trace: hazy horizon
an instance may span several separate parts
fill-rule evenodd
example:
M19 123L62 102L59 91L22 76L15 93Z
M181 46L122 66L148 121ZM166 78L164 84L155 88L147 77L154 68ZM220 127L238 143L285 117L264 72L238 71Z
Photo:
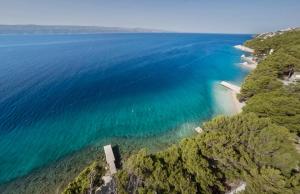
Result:
M71 1L63 0L42 1L36 0L26 0L22 1L16 0L2 0L0 11L0 24L7 25L26 25L30 24L39 25L60 25L83 26L96 26L111 27L155 29L176 32L207 33L216 33L251 34L287 28L300 26L300 2L296 0L288 0L274 3L272 0L263 0L243 1L233 0L216 2L200 0L169 0L161 1L155 0L151 1L141 0L125 0L119 1L97 0L91 0L87 1L75 0Z
M132 30L146 30L144 31L139 31L147 33L149 32L158 33L182 33L201 34L221 34L244 35L251 35L256 33L238 33L214 32L196 32L178 31L171 31L163 29L146 28L138 27L128 27L110 26L105 26L79 25L74 25L62 24L58 25L54 24L1 24L0 22L0 26L22 26L27 27L27 26L46 27L71 27L85 27L90 28L88 27L95 28L107 28L118 29L122 30L119 32L123 32L122 29L129 30L128 33L135 32ZM128 31L123 31L126 32Z

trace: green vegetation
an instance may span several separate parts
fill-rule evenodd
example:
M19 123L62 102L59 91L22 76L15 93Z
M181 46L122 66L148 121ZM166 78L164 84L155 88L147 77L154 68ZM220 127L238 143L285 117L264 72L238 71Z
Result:
M263 37L261 38L255 38L246 42L245 46L252 48L255 50L256 54L261 55L265 55L263 54L269 53L270 50L273 49L277 51L281 49L286 50L293 50L299 54L300 51L296 49L299 46L300 42L299 35L300 31L298 30L292 30L294 31L286 32L286 33L269 38L264 39Z
M94 187L100 187L103 183L102 176L104 176L105 172L105 170L103 166L97 162L95 162L83 170L75 179L75 180L70 183L69 184L67 188L63 191L63 194L83 194L88 193L88 192L91 188L92 190L96 188Z
M287 71L290 65L294 66L295 71L300 71L300 31L291 31L293 32L288 32L281 35L275 36L271 38L264 39L260 38L251 40L246 42L246 46L248 46L254 49L256 53L262 60L256 69L247 77L245 82L242 86L241 90L241 94L239 96L240 100L244 101L247 100L253 96L262 93L273 91L282 88L283 84L277 79L283 77ZM265 57L272 48L274 51L270 56Z
M278 78L282 78L287 70L289 65L294 65L296 70L300 70L300 52L298 58L295 57L289 54L287 50L283 51L283 49L276 51L265 59L261 61L257 68L247 77L245 82L242 86L240 100L247 100L256 94L260 93L267 92L282 88L283 84ZM299 37L300 39L300 32Z
M118 193L125 193L144 193L223 193L228 187L227 183L239 180L245 180L247 184L246 193L270 193L274 190L282 192L289 191L293 192L300 191L300 184L296 181L292 184L295 177L294 172L299 164L299 156L293 144L294 136L285 128L274 124L268 119L264 119L258 118L253 112L248 114L243 114L232 117L218 117L209 122L204 125L206 132L194 138L184 139L177 145L175 145L164 151L154 154L147 154L144 149L129 159L123 169L118 175Z
M258 67L247 77L243 85L239 99L247 102L242 114L231 117L218 117L204 124L204 132L192 138L185 139L161 152L153 154L143 150L129 158L124 165L124 169L117 173L117 192L121 194L126 193L135 193L139 194L148 193L224 193L230 189L230 185L243 181L247 185L244 194L261 194L278 193L285 194L300 193L300 177L299 168L300 156L296 149L296 139L300 132L300 83L284 86L281 80L286 74L289 67L293 66L296 72L300 70L300 31L293 31L265 39L257 38L247 42L246 46L254 48L260 60ZM270 49L274 49L273 53L269 55Z
M292 132L299 134L300 132L300 98L295 95L291 94L287 91L277 90L277 91L262 93L256 95L247 101L247 106L243 110L246 112L252 112L256 113L260 117L268 117L275 123L279 125L285 126L287 128Z
M299 93L300 84L296 83L289 86L284 86L281 80L286 76L289 66L293 66L294 71L300 71L300 31L294 31L266 39L259 38L246 42L247 46L254 48L258 56L264 55L274 48L274 53L264 58L258 66L247 78L241 89L241 93L239 96L240 100L246 100L247 105L243 110L246 112L251 112L255 113L260 117L269 117L275 123L287 127L292 132L300 135L300 91Z

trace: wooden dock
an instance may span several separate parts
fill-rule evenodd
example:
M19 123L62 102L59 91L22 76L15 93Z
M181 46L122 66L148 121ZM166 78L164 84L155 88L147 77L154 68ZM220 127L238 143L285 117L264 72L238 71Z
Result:
M241 88L240 87L230 83L223 81L222 80L220 84L225 87L229 89L238 94L239 93L240 93Z
M238 45L234 46L235 48L245 52L254 53L254 49L252 49L242 45Z
M111 175L115 174L117 171L117 169L115 163L115 157L113 152L112 147L111 145L106 145L105 147L104 145L104 150L107 164L108 164L110 172Z

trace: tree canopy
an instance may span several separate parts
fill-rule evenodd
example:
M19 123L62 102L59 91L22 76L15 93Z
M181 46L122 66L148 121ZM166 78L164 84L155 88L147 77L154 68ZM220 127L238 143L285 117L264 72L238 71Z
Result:
M293 144L294 136L285 128L272 123L270 119L259 118L254 113L243 114L232 117L218 117L207 123L203 126L206 132L195 137L182 140L178 145L175 145L161 152L154 154L148 154L144 149L131 157L126 163L125 167L118 175L118 191L125 194L131 186L131 193L223 193L228 187L227 181L246 180L249 189L264 190L263 185L262 188L256 188L258 182L250 177L255 176L263 178L273 173L277 175L279 180L274 180L275 186L283 190L295 190L298 185L293 186L287 183L293 176L293 172L299 164L299 156Z
M103 182L102 177L105 173L105 169L104 169L103 165L98 162L95 162L89 166L82 171L67 187L63 192L63 194L83 194L88 193L89 190L93 190L96 187L102 186Z

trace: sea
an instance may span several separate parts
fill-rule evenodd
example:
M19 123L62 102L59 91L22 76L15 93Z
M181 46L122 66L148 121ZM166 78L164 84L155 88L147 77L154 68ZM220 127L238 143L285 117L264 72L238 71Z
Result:
M194 129L202 123L217 115L234 113L230 95L218 84L222 79L240 85L249 71L240 66L241 51L237 50L232 46L242 43L251 38L252 35L173 33L112 33L108 34L48 34L0 35L0 184L3 190L10 184L10 192L13 181L18 181L18 186L33 173L39 174L60 161L65 161L72 156L94 146L98 146L96 153L102 153L102 145L111 143L116 144L125 150L155 145L160 148L159 142L175 142L185 137L196 135ZM70 162L66 164L70 171L75 165ZM134 142L140 142L140 146L129 146Z

